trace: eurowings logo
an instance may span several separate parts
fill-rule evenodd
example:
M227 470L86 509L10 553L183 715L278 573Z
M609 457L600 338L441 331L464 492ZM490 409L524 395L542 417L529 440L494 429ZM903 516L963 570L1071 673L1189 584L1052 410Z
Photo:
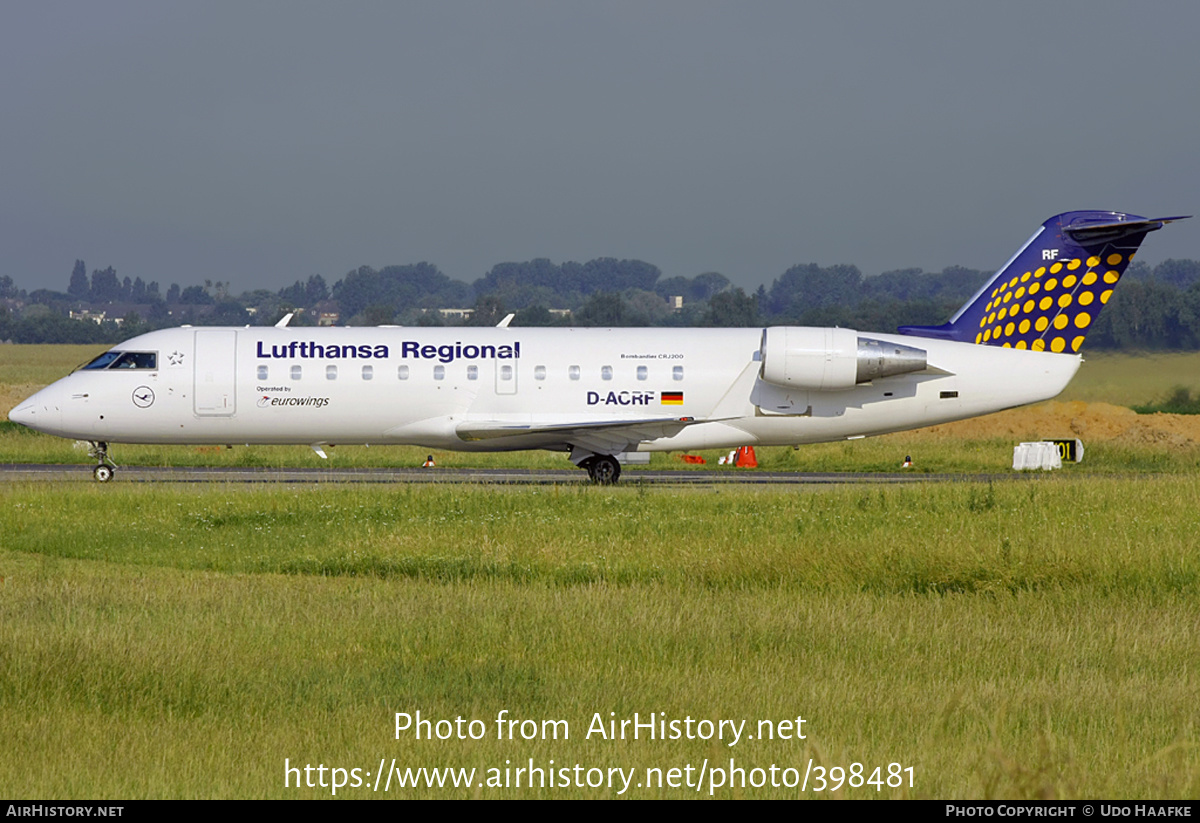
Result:
M273 397L263 394L257 402L258 408L277 407L304 407L320 409L329 404L329 397Z

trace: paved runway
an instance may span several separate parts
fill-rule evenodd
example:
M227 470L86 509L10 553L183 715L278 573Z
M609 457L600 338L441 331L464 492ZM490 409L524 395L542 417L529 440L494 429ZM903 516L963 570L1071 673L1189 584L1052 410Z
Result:
M317 468L161 467L119 467L112 482L339 483L412 483L502 484L532 485L589 483L586 472L578 469L465 469L375 468L353 469ZM620 485L641 483L657 485L813 485L890 484L997 480L1014 478L1014 474L974 475L903 473L836 473L741 471L657 471L628 468L622 474ZM91 465L1 464L0 481L45 481L94 482Z

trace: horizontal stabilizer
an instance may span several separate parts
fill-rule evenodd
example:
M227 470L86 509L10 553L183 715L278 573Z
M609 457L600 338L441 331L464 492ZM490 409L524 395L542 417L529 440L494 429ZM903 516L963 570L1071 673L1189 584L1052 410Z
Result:
M1111 242L1135 234L1141 234L1155 231L1172 222L1189 218L1191 216L1177 216L1160 218L1120 222L1113 222L1064 227L1063 231L1082 247L1098 243Z

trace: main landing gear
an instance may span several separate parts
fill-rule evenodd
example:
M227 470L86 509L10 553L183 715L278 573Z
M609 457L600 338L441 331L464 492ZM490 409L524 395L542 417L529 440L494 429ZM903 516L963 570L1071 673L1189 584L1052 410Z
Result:
M611 455L596 455L578 464L587 470L590 478L595 484L608 485L615 484L620 477L621 469L619 461Z
M100 441L90 441L88 456L97 459L98 465L94 468L93 473L95 480L102 483L109 482L115 474L116 465L107 454L108 443Z

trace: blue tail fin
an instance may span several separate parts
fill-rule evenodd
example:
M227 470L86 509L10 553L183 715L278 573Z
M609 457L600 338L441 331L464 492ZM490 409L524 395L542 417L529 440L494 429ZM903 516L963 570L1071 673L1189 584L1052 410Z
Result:
M1079 351L1088 330L1111 294L1146 234L1182 217L1148 219L1134 215L1107 211L1075 211L1061 214L1047 220L1033 237L947 323L940 326L905 326L898 329L901 334L1031 350Z

